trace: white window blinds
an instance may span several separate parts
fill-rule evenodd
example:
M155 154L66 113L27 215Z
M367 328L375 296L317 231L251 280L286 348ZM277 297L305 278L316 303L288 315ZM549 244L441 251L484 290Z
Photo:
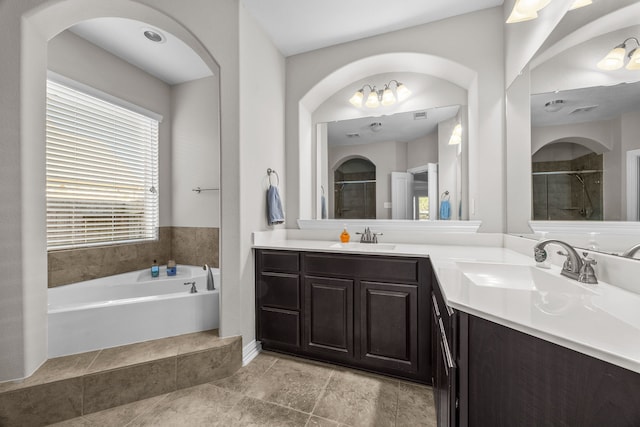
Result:
M158 121L130 110L49 80L47 86L46 146L47 245L49 250L131 242L157 239L158 215L157 171L158 167Z

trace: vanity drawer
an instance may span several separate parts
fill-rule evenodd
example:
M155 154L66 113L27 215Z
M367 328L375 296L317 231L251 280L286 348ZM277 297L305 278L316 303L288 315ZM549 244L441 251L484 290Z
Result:
M261 271L265 271L288 272L295 273L299 271L300 267L299 258L299 252L279 251L261 250L259 253L259 265Z
M260 309L259 315L260 327L259 338L260 340L289 347L300 348L300 316L299 312L292 311L273 308L264 307Z
M311 275L328 275L342 277L368 279L379 281L392 281L396 283L417 283L419 279L419 259L371 256L337 255L310 253L304 253L304 259L305 273Z
M298 275L282 273L263 273L259 275L258 288L258 296L260 306L267 306L295 310L300 310L300 281Z

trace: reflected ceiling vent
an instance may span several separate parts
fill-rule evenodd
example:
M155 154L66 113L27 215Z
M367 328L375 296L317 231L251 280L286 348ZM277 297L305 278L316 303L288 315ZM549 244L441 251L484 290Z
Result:
M420 112L415 112L413 116L413 119L416 120L426 119L427 117L427 113L426 111L422 111Z
M560 99L556 100L553 100L546 103L545 102L544 110L548 112L556 112L562 109L564 106L565 101Z
M358 133L348 133L345 135L349 138L355 138L360 137L360 134Z
M581 107L575 109L568 114L581 113L585 113L593 110L599 106L597 105L593 105L589 106Z
M382 128L382 123L380 122L375 122L370 124L370 129L374 132L379 132Z

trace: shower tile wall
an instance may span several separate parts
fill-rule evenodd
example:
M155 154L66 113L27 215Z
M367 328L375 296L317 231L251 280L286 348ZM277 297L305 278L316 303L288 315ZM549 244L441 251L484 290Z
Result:
M591 173L582 175L588 192L592 202L592 212L587 218L581 209L585 204L583 200L582 184L575 177L566 174L552 175L533 175L533 220L603 220L603 214L602 173ZM595 170L603 170L603 156L593 153L568 161L532 162L532 172L568 171Z
M218 267L219 251L219 228L185 227L159 227L159 240L152 242L108 246L92 248L54 251L48 253L48 287L52 287L148 268L155 259L160 264L166 264L167 260L174 259L178 264L201 265L206 263L214 267Z

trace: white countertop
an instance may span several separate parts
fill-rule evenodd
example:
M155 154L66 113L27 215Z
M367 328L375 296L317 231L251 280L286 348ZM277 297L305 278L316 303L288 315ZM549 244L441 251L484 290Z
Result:
M536 268L533 258L508 249L497 247L386 243L377 248L373 245L355 245L345 248L337 247L336 241L283 239L257 242L254 248L397 256L429 257L447 302L451 307L546 340L628 369L640 373L640 295L602 282L596 285L582 284L560 275L560 268L554 266L549 270Z

